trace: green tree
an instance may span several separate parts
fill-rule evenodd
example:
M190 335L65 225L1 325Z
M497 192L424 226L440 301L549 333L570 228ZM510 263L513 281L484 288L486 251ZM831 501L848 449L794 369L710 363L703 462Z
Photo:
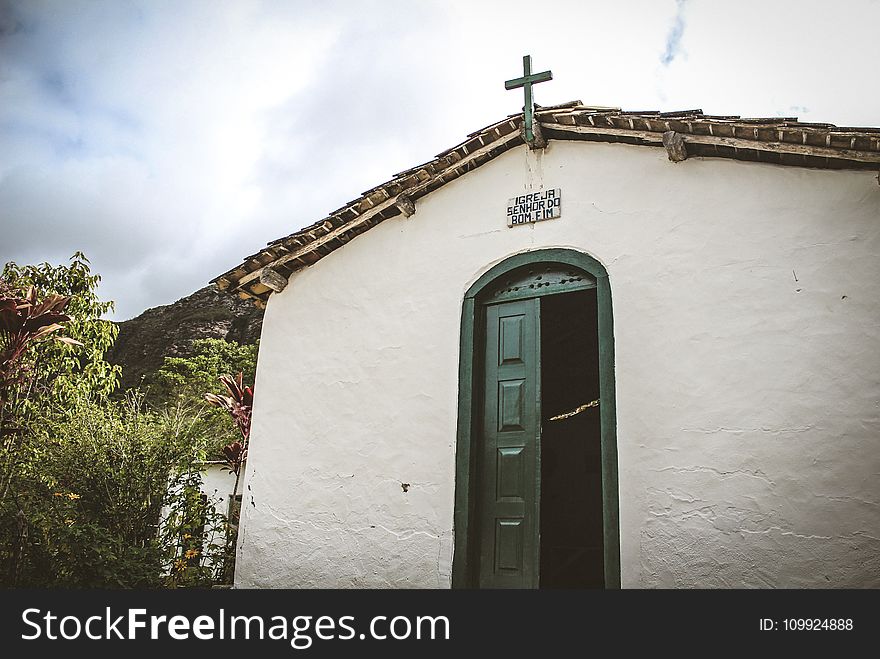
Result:
M224 393L220 378L227 373L242 373L245 381L253 382L259 344L242 345L221 339L201 339L193 342L191 355L184 357L166 357L162 366L154 375L148 378L147 401L158 408L164 405L183 405L197 409L202 420L200 431L211 438L211 458L218 458L222 456L223 447L239 439L239 432L235 425L230 423L228 413L221 409L207 404L204 397L206 392Z
M8 351L19 360L11 369L4 368L4 414L14 407L15 434L5 434L2 449L10 497L0 499L0 584L24 586L121 587L204 585L215 580L225 561L225 524L199 494L200 470L216 439L205 433L206 404L178 395L148 410L137 393L116 401L109 399L119 380L120 368L107 363L104 356L116 338L117 326L101 317L113 308L113 303L100 301L95 291L101 277L91 273L87 257L77 252L66 266L6 264L3 268L0 307L4 318L18 327L22 297L33 298L33 308L46 307L46 327L63 322L65 341L29 341L25 349ZM33 338L46 338L39 320L28 330Z
M230 498L233 519L228 520L225 535L226 558L220 579L223 583L230 583L233 575L238 525L236 505L242 466L246 459L252 399L252 389L243 385L243 380L253 382L259 344L244 345L219 339L204 339L193 342L192 355L185 357L166 357L162 367L149 380L148 395L153 404L169 406L183 405L198 410L199 419L198 433L205 438L209 459L222 459L228 469L235 474L235 483ZM238 373L237 379L230 377L228 373Z
M182 395L188 400L202 400L205 391L217 389L219 377L224 374L243 372L246 381L252 381L255 373L258 344L240 344L222 339L200 339L193 342L189 357L166 357L163 364L152 379L151 395L155 400L164 401L175 400Z
M102 396L109 395L118 385L121 367L106 362L105 355L115 341L119 331L116 324L101 317L114 309L113 301L101 301L95 291L102 277L91 272L89 260L80 252L75 252L68 265L53 266L48 263L21 266L13 262L6 263L0 277L11 289L26 290L32 285L40 299L53 294L71 298L65 312L71 319L65 323L64 334L81 345L49 341L35 345L30 356L34 377L30 400L37 404L49 398L62 403L83 393Z
M17 462L17 450L28 430L25 424L25 404L30 398L36 378L33 360L33 353L42 341L53 340L77 346L77 341L58 334L71 319L64 311L71 299L53 294L40 300L32 285L25 292L9 287L0 279L0 500L6 499Z
M2 402L0 410L0 439L0 503L7 504L7 497L21 471L28 468L26 459L40 449L32 445L34 434L33 429L75 397L83 395L106 396L115 388L121 369L106 362L103 354L112 346L117 334L116 325L100 317L113 308L113 302L101 302L95 290L100 280L99 276L91 273L88 258L76 251L68 265L53 266L47 263L21 266L13 262L6 263L0 275L0 297L4 299L2 343L3 353L11 352L14 360L4 356ZM28 324L40 325L36 315L42 315L51 323L36 331L42 332L63 323L65 340L38 340L40 335L25 331ZM18 510L17 525L25 524ZM21 344L21 350L15 350L15 343Z

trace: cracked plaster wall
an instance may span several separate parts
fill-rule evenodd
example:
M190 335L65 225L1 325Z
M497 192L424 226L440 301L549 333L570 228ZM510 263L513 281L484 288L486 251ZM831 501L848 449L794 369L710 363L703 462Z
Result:
M270 297L263 328L249 464L246 473L236 584L240 587L446 587L450 586L461 301L465 290L487 269L514 253L545 247L569 247L589 253L607 266L612 289L615 327L622 582L625 587L880 587L880 320L875 289L880 278L880 189L872 173L823 171L697 157L672 165L663 150L596 143L552 142L544 153L515 149L420 200L414 217L390 219L293 277L284 292ZM504 208L507 198L539 186L562 188L562 218L508 229Z

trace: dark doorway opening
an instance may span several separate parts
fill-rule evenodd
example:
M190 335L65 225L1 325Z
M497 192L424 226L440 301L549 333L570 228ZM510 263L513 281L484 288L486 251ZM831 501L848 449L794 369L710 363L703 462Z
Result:
M541 396L542 406L540 518L540 588L604 588L604 558L600 407L592 407L564 419L551 420L599 398L598 326L596 289L541 297Z

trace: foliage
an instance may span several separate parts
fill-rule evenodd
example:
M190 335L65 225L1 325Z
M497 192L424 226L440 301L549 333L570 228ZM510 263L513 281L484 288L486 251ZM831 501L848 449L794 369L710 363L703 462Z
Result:
M6 263L0 276L3 331L1 341L4 354L2 397L0 412L0 428L4 429L0 450L0 501L5 501L23 459L23 445L32 440L34 426L38 426L50 412L49 402L66 402L79 395L108 395L116 385L120 369L104 361L104 354L112 345L117 333L116 325L99 317L113 308L113 303L100 301L95 291L101 277L91 274L88 259L78 251L71 257L69 265L53 266L47 264L20 266L12 262ZM63 323L65 340L49 341L40 340L56 332Z
M212 393L205 393L205 400L213 406L224 409L229 413L243 440L223 447L223 453L225 458L235 474L239 473L241 463L246 459L247 445L249 439L253 401L253 391L251 387L243 385L243 373L239 373L234 379L231 375L222 375L219 379L226 387L229 395L220 395Z
M42 302L38 302L36 290L32 286L23 294L6 286L0 279L0 404L5 403L9 400L12 388L20 387L26 381L26 371L23 359L28 348L41 340L49 338L54 333L64 328L62 324L72 319L63 312L71 298L55 295L48 295ZM69 345L82 345L68 337L56 337Z
M201 400L205 391L215 388L219 377L226 373L243 372L246 379L252 381L256 370L257 344L243 345L222 339L200 339L193 342L190 357L166 357L162 366L152 379L150 395L151 399L156 402L174 400L182 396L189 401Z
M201 432L214 438L209 458L222 457L224 447L236 441L239 437L236 426L230 425L227 414L221 408L205 406L204 392L216 389L218 381L224 373L239 372L251 382L255 374L258 344L244 345L221 339L202 339L193 342L192 353L189 357L166 357L162 367L150 380L147 392L148 402L155 406L184 404L196 408L203 408Z
M28 349L34 347L40 341L53 337L69 345L80 345L68 337L61 337L57 333L71 318L63 312L71 299L57 295L50 295L38 303L36 290L31 286L25 294L9 287L0 279L0 439L24 429L7 423L19 416L18 404L30 390L36 373L32 364L27 363ZM4 442L5 449L10 443Z
M239 372L235 378L225 373L219 378L226 388L229 395L220 395L212 393L205 393L205 400L213 406L227 411L241 436L241 441L234 441L222 448L225 466L236 475L232 495L232 502L237 500L242 467L247 459L253 404L253 388L243 384L243 373ZM225 579L230 580L234 568L235 550L237 542L238 518L230 520L226 543L228 557Z
M110 394L118 384L121 367L109 364L103 357L112 346L118 333L117 325L101 317L114 309L113 302L101 302L96 291L101 276L91 273L89 260L78 251L71 257L69 265L53 266L47 263L20 266L13 262L6 263L0 276L8 287L24 291L33 286L38 299L56 295L69 298L69 302L63 312L71 318L65 325L65 335L76 342L44 341L32 348L30 358L34 374L31 400L50 397L56 400L65 401L85 393L103 396Z
M153 378L149 391L150 400L157 405L183 404L192 407L201 407L198 431L201 436L208 438L208 458L221 458L227 468L236 475L231 498L234 506L238 496L242 465L246 462L253 394L252 388L242 385L245 377L253 381L259 344L244 345L219 339L202 339L194 342L191 355L187 357L166 357L163 365ZM219 581L230 584L233 576L238 523L236 519L228 521L225 537L226 560ZM218 379L225 385L228 395L203 392L215 389ZM238 371L238 377L234 378L226 373Z
M3 517L16 522L0 526L5 565L15 566L15 573L3 575L4 583L43 587L148 587L210 584L222 565L225 551L223 522L192 491L197 491L206 442L193 432L195 425L191 410L180 408L157 413L146 411L136 395L117 402L79 397L37 430L35 440L24 447L30 453L16 484L15 506L4 505ZM210 539L195 557L191 551L201 535L192 530L204 526ZM22 532L21 516L26 517L26 532Z
M257 350L219 345L197 354L194 362L173 363L165 375L179 387L170 386L162 403L147 409L138 393L115 401L110 399L121 369L103 359L118 335L116 325L101 318L114 304L100 301L95 290L101 278L91 273L86 257L77 252L67 266L5 264L0 284L0 343L3 413L13 423L0 446L0 560L0 585L43 587L140 587L208 585L228 574L228 523L200 493L202 461L216 450L217 437L205 430L219 423L220 411L207 407L201 397L202 385L233 364L254 364ZM225 436L234 436L227 419L223 418ZM43 340L60 334L63 325L64 340Z
M229 532L229 523L223 514L217 513L216 502L201 495L201 474L195 469L182 475L176 487L176 495L160 528L160 539L165 559L166 575L163 581L163 586L174 588L198 586L203 587L221 583L231 583L232 572L228 568L232 561L225 540Z

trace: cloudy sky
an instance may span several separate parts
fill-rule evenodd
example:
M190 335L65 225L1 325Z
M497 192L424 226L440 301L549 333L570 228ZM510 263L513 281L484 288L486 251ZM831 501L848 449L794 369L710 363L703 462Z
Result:
M0 261L63 263L76 250L84 251L103 278L101 295L117 301L117 320L189 294L270 241L317 220L369 188L459 142L468 133L522 108L521 91L505 92L503 80L521 75L521 55L532 54L535 70L553 69L554 80L536 87L536 102L546 105L572 100L633 110L703 109L706 113L751 116L797 116L808 121L880 126L877 67L880 62L880 0L795 1L653 0L523 2L478 0L201 1L191 0L0 0Z

